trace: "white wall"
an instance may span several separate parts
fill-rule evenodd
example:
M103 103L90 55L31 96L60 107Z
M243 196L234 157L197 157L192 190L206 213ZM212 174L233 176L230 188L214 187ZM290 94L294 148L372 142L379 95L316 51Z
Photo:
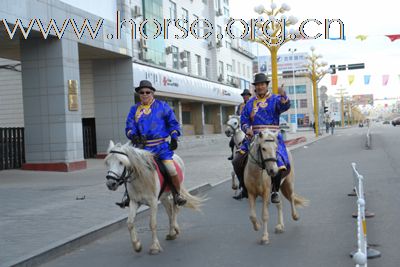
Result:
M23 127L24 125L23 103L22 90L22 81L21 72L13 71L15 70L0 69L0 127ZM20 62L3 59L0 59L0 65L15 64Z
M116 21L117 4L117 0L84 0L86 1L78 0L60 0L60 1L93 14L105 19L112 21Z

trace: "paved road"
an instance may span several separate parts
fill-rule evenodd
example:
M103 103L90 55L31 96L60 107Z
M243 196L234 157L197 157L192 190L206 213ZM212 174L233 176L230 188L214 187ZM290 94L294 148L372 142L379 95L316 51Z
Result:
M211 190L208 194L210 198L204 208L204 214L197 214L190 211L182 211L180 222L183 233L177 241L167 242L161 238L166 234L167 224L165 212L160 210L159 220L160 236L164 252L157 256L151 256L146 253L150 243L147 213L141 214L138 219L139 230L145 251L140 254L132 252L127 229L122 229L80 249L50 262L46 266L216 266L353 266L353 262L347 254L355 248L355 221L350 217L356 208L355 199L347 196L352 187L352 179L351 162L357 162L360 173L364 175L366 182L367 208L378 215L367 222L369 243L376 244L384 257L369 261L369 266L399 266L398 241L400 230L397 223L400 219L398 209L399 197L400 157L399 146L400 128L386 127L372 128L373 144L372 150L366 150L364 146L366 129L355 128L339 132L335 135L293 152L295 161L297 192L311 199L310 207L300 210L301 218L299 222L291 222L286 201L284 207L285 211L286 233L279 235L272 233L276 218L275 208L271 206L270 231L271 245L261 246L256 241L261 235L253 231L248 218L247 201L237 202L231 198L232 193L227 182Z

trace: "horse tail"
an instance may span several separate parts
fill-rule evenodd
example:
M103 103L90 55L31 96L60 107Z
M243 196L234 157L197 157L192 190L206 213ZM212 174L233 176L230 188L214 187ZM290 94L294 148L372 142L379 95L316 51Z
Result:
M201 208L203 204L207 199L205 197L201 196L195 196L189 193L186 188L185 188L181 185L180 193L187 201L187 203L183 206L186 208L188 208L201 212Z
M309 200L295 193L293 194L294 200L294 202L295 206L304 207L310 206L309 205L310 200L309 202Z

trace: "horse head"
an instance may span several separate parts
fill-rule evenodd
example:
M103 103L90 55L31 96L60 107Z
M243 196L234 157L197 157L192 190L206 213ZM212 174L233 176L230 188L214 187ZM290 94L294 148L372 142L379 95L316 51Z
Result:
M109 190L115 191L119 186L127 182L130 177L131 173L130 171L131 167L130 161L128 156L126 147L129 143L122 145L119 143L115 144L111 139L107 151L107 155L105 159L105 164L108 169L106 180L106 184Z
M273 132L269 130L265 130L256 135L255 142L258 148L257 152L259 156L262 167L267 171L268 175L272 177L276 175L279 171L277 163L278 136L279 132Z
M240 116L235 115L231 115L230 114L229 119L227 122L227 126L225 130L225 133L227 137L231 137L233 135L239 130L240 130Z

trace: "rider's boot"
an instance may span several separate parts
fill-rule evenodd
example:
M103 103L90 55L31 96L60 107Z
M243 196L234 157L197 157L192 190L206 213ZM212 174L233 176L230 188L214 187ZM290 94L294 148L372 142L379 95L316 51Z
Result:
M114 203L117 205L121 208L124 208L129 206L130 201L129 194L126 192L125 192L123 197L121 201L121 202Z
M174 203L179 206L181 206L185 205L187 201L180 193L180 184L179 177L178 175L175 175L171 176L173 186L175 187L175 190L172 190L173 194Z
M234 152L234 148L235 144L234 143L233 138L232 138L229 144L231 151L231 156L226 159L231 160L233 160Z
M248 196L247 190L244 183L244 170L247 160L247 154L243 154L239 152L240 153L236 153L235 157L232 162L232 164L234 168L235 173L239 181L239 187L243 189L242 190L238 195L232 197L235 198L233 199L240 200L244 198L247 198Z
M275 204L276 204L280 203L280 197L279 192L282 176L282 174L280 170L277 175L272 178L272 187L271 202Z

